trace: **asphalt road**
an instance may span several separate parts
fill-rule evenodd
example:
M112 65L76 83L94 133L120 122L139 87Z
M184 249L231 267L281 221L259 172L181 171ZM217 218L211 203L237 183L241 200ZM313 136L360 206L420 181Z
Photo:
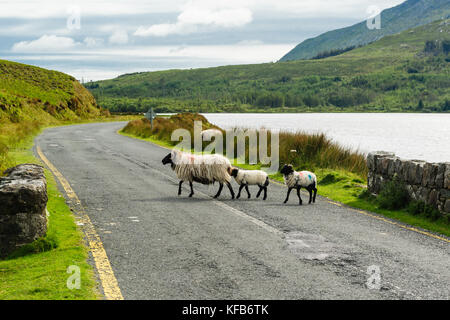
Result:
M162 166L161 159L167 154L167 150L146 142L122 136L116 133L125 123L110 123L77 125L47 129L35 140L45 155L66 178L80 199L100 236L125 299L449 299L450 277L450 244L446 242L362 214L348 208L331 203L320 196L314 205L305 204L308 196L303 194L304 205L300 207L294 191L288 204L282 205L287 188L273 183L269 187L267 200L254 199L258 188L250 188L253 197L247 200L244 193L240 200L232 200L226 187L218 200L211 199L219 187L194 184L195 196L188 199L188 183L184 186L182 195L177 197L177 179L169 166ZM370 276L367 272L370 265L380 269L380 281L373 275L371 288L366 284Z

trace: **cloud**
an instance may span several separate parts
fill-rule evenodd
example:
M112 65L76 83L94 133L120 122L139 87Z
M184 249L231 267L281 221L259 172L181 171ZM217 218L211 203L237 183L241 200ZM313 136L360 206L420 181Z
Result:
M140 26L133 35L138 36L151 36L164 37L173 34L186 34L198 31L200 27L212 27L227 28L240 27L250 23L253 19L252 11L249 9L234 1L219 4L211 1L199 0L192 0L184 6L175 23L156 24L149 27Z
M74 48L80 44L76 42L71 38L52 35L44 35L38 39L30 41L22 41L14 44L12 48L12 52L43 52L41 51L54 52L65 51Z
M127 44L128 42L128 35L126 31L124 30L116 30L109 38L109 43L112 44Z
M83 41L83 42L88 48L97 47L103 45L103 39L90 37L86 37Z

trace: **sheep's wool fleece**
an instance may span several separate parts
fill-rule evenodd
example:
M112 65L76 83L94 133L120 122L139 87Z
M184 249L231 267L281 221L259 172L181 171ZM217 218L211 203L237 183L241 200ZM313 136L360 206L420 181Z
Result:
M299 185L303 187L307 187L312 184L316 182L316 177L314 173L308 171L304 171L298 172L294 171L294 172L284 177L285 184L289 187L294 187Z
M258 170L242 170L240 169L237 174L235 178L236 182L240 185L242 184L257 185L263 185L266 181L268 175L264 171Z
M174 170L180 180L192 182L194 177L209 181L209 183L213 183L215 181L222 182L222 183L231 181L231 177L229 171L231 168L231 164L228 159L220 155L215 154L211 155L195 155L175 150L172 150L172 161L174 164Z

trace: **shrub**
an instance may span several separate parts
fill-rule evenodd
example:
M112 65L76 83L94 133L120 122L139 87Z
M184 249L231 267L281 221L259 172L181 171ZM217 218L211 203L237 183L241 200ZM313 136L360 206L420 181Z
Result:
M427 218L433 221L437 220L443 216L441 212L435 208L429 205L422 201L411 201L408 206L407 210L410 214L415 215L422 215Z
M405 208L409 204L410 198L408 192L404 183L400 182L396 176L392 181L385 183L377 199L380 208L385 209L393 210L397 210Z

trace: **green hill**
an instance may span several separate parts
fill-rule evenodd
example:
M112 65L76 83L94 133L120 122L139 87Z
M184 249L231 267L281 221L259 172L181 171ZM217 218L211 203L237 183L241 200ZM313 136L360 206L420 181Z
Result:
M174 70L123 75L111 80L93 82L86 84L102 106L114 111L145 111L154 106L156 112L248 112L292 112L359 111L363 112L446 111L450 110L450 67L449 62L450 20L439 20L430 24L384 38L367 46L356 49L338 56L317 60L308 60L187 70Z
M92 119L108 113L97 106L96 102L91 93L87 90L75 79L68 75L58 72L4 60L0 60L0 175L6 167L12 165L7 155L9 150L24 139L37 132L42 126L59 124L63 121L78 121L84 119Z
M450 13L450 1L446 0L409 0L397 6L384 10L381 14L381 29L368 30L366 21L357 24L352 26L328 32L314 38L308 39L301 43L283 57L280 61L287 61L303 59L310 59L321 53L350 47L364 45L380 39L387 35L391 35L408 29L427 24L433 21L444 18L449 17Z
M55 71L48 70L36 67L3 60L0 60L0 123L16 123L26 121L74 120L99 116L100 111L93 96L76 80L71 76Z

